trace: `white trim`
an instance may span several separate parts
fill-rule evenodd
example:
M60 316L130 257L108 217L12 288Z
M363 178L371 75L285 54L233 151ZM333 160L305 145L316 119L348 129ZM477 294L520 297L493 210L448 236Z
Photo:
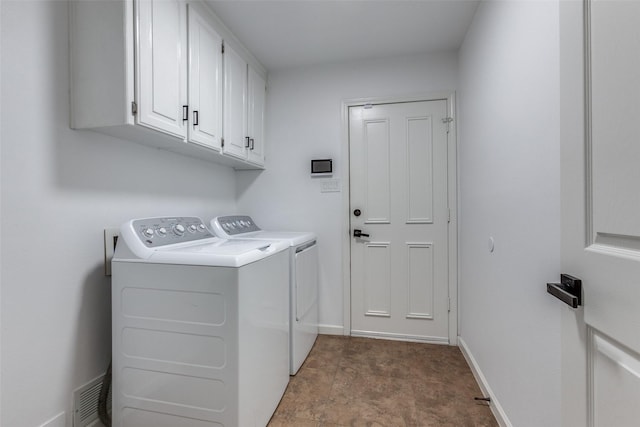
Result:
M502 407L490 387L487 380L483 374L480 368L465 342L460 336L458 338L459 347L469 366L482 392L484 397L490 397L491 401L489 406L498 423L502 427L513 427Z
M425 343L447 345L449 344L448 338L444 337L431 337L408 335L403 334L387 333L369 331L351 330L351 336L364 337L368 338L381 339L416 342Z
M62 412L57 415L44 422L44 423L39 426L41 427L64 427L66 417L65 412Z
M319 325L319 334L328 335L345 335L344 333L344 329L342 326L336 325L321 325L323 324Z
M423 101L447 100L448 116L454 119L450 126L448 137L448 205L451 215L448 230L449 263L448 280L450 306L449 317L449 344L455 345L458 333L458 313L457 309L458 281L458 222L457 205L458 199L457 184L458 180L457 165L457 138L456 129L457 125L456 114L455 91L440 91L417 95L411 95L374 98L359 98L342 101L342 157L345 161L342 170L343 187L349 190L343 192L342 242L343 300L343 335L351 335L351 285L350 274L351 270L350 247L350 201L349 120L349 107L370 104L382 104Z

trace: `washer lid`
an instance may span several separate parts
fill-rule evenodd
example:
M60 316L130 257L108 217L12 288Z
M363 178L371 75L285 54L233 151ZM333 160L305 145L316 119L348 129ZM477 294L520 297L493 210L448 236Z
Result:
M209 241L191 244L179 245L181 247L163 247L155 250L147 260L151 262L192 265L201 265L231 267L239 267L262 259L289 248L286 242L274 241L227 240L214 238Z
M196 242L164 246L159 248L145 248L141 251L139 246L135 248L129 248L134 256L126 257L114 257L114 261L172 264L232 267L240 267L265 258L283 250L287 250L289 246L283 241L268 241L228 240L216 238L212 238Z
M260 230L262 231L251 232L233 236L230 238L241 239L254 239L271 241L276 240L285 241L290 246L297 246L317 239L316 233L310 232L302 232L270 231Z

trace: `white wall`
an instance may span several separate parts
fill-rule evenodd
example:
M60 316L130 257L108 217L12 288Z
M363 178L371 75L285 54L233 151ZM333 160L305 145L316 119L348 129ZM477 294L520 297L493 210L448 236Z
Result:
M559 280L560 269L559 23L559 6L557 1L487 1L481 3L460 52L459 126L460 158L460 335L492 390L494 399L505 411L512 426L531 427L560 425L560 338L561 304L546 292L546 283ZM495 252L489 253L488 242L490 235L495 238Z
M134 144L87 131L71 131L68 125L68 68L67 1L8 1L0 2L2 22L1 171L2 286L1 305L1 385L2 393L0 426L37 426L64 410L69 418L72 390L104 372L110 358L110 280L103 276L103 228L119 225L131 217L190 214L206 217L235 211L235 176L231 169Z
M314 158L332 158L334 162L334 178L341 179L348 161L343 155L342 102L347 99L422 94L435 91L456 89L457 58L454 52L427 56L416 56L279 71L269 75L267 116L267 170L262 172L247 171L237 172L238 211L253 216L262 228L316 231L319 237L320 279L320 323L332 331L341 333L343 324L342 241L342 222L348 206L343 205L343 193L320 193L320 179L310 178L310 160Z

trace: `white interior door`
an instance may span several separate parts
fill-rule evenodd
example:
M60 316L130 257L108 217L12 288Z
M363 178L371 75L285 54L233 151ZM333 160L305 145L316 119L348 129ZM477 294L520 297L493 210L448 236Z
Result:
M137 3L138 35L139 39L137 65L138 112L137 116L139 123L184 138L186 137L185 116L187 90L186 29L186 6L182 0L141 0Z
M208 146L217 150L221 149L222 120L222 38L191 3L188 10L189 36L189 105L191 110L189 124L189 141Z
M448 250L447 125L443 121L447 116L447 102L443 100L349 107L349 115L351 234L360 229L363 236L351 238L351 335L380 336L442 342L448 342Z
M587 339L575 339L573 347L564 345L563 366L565 380L563 399L585 399L576 384L586 384L586 416L577 412L578 419L583 416L589 426L637 426L640 419L640 288L640 171L638 164L640 156L640 87L638 80L640 73L640 2L587 0L586 41L588 54L585 63L587 68L585 105L587 116L584 138L577 138L571 152L566 149L562 161L564 198L575 203L563 203L563 271L583 279L583 311L575 311L576 321L564 313L564 324L575 329L575 335ZM584 365L587 369L572 372L572 364ZM572 424L573 415L569 413L564 418L566 425ZM573 224L585 224L576 229Z

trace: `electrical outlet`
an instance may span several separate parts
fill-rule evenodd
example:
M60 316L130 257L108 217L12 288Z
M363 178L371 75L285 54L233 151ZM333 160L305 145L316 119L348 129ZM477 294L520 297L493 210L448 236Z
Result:
M119 228L108 228L104 230L104 266L105 276L111 276L111 260L112 260L119 235Z

